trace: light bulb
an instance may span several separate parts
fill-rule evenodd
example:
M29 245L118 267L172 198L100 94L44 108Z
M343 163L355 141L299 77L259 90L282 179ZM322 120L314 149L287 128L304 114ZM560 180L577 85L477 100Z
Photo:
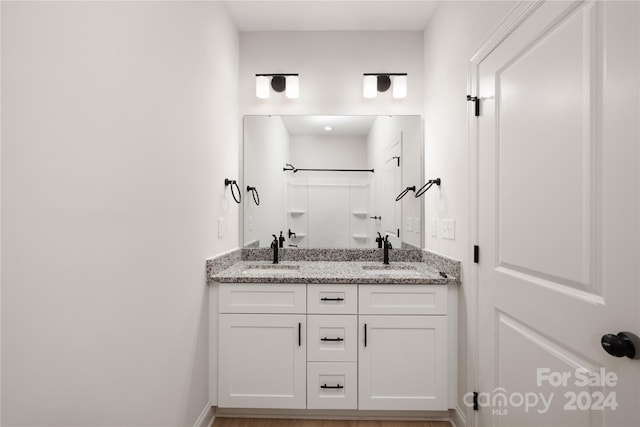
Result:
M393 86L392 97L398 99L407 97L407 75L402 75L400 76L395 76L393 80Z
M270 85L270 78L267 76L256 76L256 96L261 99L265 99L269 98L270 94L269 83Z
M299 80L298 76L286 76L286 89L285 94L287 98L295 99L299 97Z
M376 97L377 93L377 76L373 75L365 75L363 82L363 97L368 99Z

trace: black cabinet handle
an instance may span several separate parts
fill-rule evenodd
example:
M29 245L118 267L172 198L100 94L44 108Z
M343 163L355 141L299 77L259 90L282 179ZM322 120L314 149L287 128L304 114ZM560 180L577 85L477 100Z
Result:
M328 338L324 337L319 340L323 341L327 341L336 342L344 341L344 339L339 337L337 338Z
M343 389L344 387L344 386L337 384L339 385L333 386L328 386L325 384L324 384L319 387L322 389Z
M364 347L367 347L367 324L364 324Z
M321 301L344 301L344 298L339 297L335 298L330 298L325 297L321 298Z
M298 342L299 348L301 345L301 324L299 321L298 326Z

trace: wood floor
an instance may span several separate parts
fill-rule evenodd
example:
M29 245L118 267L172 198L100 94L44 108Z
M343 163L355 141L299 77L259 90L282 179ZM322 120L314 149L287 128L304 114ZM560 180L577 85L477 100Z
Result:
M446 421L369 421L361 420L357 421L353 420L307 420L285 419L260 419L238 418L216 418L212 427L451 427L450 423Z

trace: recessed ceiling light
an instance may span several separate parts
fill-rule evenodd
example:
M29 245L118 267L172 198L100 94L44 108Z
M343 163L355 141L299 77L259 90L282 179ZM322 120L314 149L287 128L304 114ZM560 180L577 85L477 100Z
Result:
M326 131L331 131L334 129L330 126L325 126L324 129Z

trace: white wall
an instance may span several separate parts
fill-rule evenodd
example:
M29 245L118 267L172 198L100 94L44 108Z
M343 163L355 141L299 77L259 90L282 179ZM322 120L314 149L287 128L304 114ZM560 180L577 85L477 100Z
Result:
M280 230L286 232L286 217L284 212L286 208L285 193L285 180L286 176L282 169L290 160L290 139L289 134L280 116L251 116L245 117L244 136L244 149L248 154L244 161L244 179L242 187L244 212L244 246L258 240L261 247L269 247L273 233L277 235ZM251 194L246 192L247 185L256 187L260 198L260 206L256 205Z
M423 32L365 32L243 32L240 36L240 106L242 114L267 114L298 115L303 114L358 115L423 114ZM401 100L393 100L390 91L379 94L377 98L367 100L362 97L363 74L377 72L408 72L408 97ZM256 73L300 73L300 98L293 100L287 99L284 95L271 91L271 97L263 101L255 96L255 77Z
M424 34L425 86L425 179L440 177L443 182L439 190L431 189L425 196L426 248L463 261L463 286L459 289L458 300L459 323L458 328L458 406L470 415L460 398L474 386L474 373L470 353L472 348L468 347L467 324L475 321L466 317L468 292L466 277L471 269L470 253L473 242L469 234L469 180L468 171L469 153L467 133L468 108L473 108L466 102L469 59L511 9L515 6L515 2L504 1L488 2L461 1L457 2L442 2L431 19ZM442 219L454 219L456 240L443 240L441 230ZM431 237L429 222L431 218L437 218L437 237Z
M307 195L307 208L306 217L298 218L306 222L306 230L302 230L297 226L292 230L298 233L305 231L306 237L296 239L292 242L302 247L325 248L338 248L371 247L371 239L354 238L353 235L367 235L368 218L360 215L355 217L351 212L358 211L366 211L368 206L369 184L371 180L371 172L324 172L309 171L295 174L288 172L288 176L293 200L298 200ZM367 146L365 137L353 136L306 136L298 135L291 137L290 163L299 168L354 169L366 169L371 167L367 164Z
M223 4L212 2L2 2L2 398L2 425L81 425L192 426L208 402L207 288L204 271L206 258L238 246L238 211L222 181L238 175L239 128L238 111L238 35ZM215 218L226 218L226 236L218 240Z
M295 135L291 137L290 156L290 163L299 168L319 168L342 169L367 169L367 146L365 137L353 136L309 136ZM306 176L315 176L322 177L327 173L317 172L306 172ZM331 172L331 176L352 176L345 172Z

